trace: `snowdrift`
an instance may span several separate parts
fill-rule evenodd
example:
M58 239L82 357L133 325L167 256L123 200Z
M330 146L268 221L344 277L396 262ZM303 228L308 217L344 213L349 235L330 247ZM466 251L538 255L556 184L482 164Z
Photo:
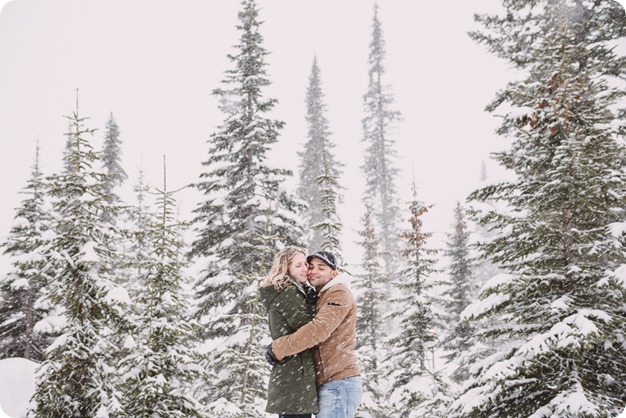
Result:
M9 358L0 360L0 418L23 418L26 413L28 403L35 390L35 371L39 364L23 358Z

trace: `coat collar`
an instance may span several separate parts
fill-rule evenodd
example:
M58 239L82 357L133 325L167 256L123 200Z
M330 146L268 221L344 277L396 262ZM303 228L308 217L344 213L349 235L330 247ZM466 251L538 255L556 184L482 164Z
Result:
M341 284L345 285L350 291L351 289L351 283L350 276L344 273L339 273L335 278L331 280L323 286L319 293L321 293L329 289L330 287Z

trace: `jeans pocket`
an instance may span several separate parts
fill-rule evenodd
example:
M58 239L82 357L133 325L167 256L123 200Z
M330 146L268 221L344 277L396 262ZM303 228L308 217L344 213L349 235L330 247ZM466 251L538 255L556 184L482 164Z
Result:
M348 378L330 382L321 386L318 393L318 397L319 411L317 417L322 418L353 418L362 400L363 392L361 380L358 378Z
M318 407L319 411L317 416L324 418L325 417L335 417L337 410L340 406L341 400L340 392L340 388L333 385L332 384L329 388L327 384L321 386L318 391Z

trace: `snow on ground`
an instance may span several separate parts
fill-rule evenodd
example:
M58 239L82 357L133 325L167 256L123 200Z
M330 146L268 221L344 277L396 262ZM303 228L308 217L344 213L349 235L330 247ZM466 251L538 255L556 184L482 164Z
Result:
M21 358L0 359L0 418L24 418L26 413L28 402L35 390L34 375L37 367L37 363ZM626 409L625 411L616 418L626 418Z
M0 360L0 418L21 418L25 417L28 402L35 390L34 374L38 364L29 360L22 358L9 358Z

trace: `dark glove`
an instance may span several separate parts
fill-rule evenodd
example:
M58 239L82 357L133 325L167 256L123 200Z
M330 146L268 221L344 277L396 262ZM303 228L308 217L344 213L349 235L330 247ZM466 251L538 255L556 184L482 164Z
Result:
M272 367L276 366L279 362L277 358L275 356L272 349L272 345L270 343L267 347L265 354L265 357L268 362Z
M306 296L305 300L307 304L314 305L315 305L318 299L319 299L319 295L314 287L308 284L304 284L304 288Z

